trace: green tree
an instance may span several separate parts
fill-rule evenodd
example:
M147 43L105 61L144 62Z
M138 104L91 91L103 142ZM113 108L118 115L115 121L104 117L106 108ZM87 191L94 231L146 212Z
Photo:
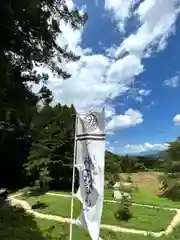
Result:
M48 66L53 72L66 79L71 75L60 68L62 59L75 61L80 58L74 55L66 46L62 48L58 45L56 40L57 36L61 31L59 21L62 19L70 23L73 28L79 28L81 24L84 24L87 18L87 15L80 15L77 10L69 11L64 1L60 0L47 0L49 1L39 0L23 1L17 0L15 3L14 0L4 0L1 2L0 13L0 24L2 37L0 40L0 74L1 78L0 85L0 120L8 121L12 119L16 119L23 123L22 114L24 117L24 112L28 113L26 117L29 119L30 112L28 106L35 105L39 99L34 96L28 83L46 83L49 77L45 74L37 74L36 70L34 70L34 67L44 65ZM40 95L47 97L48 91L44 85L40 91Z
M41 120L45 122L37 127L38 134L35 134L35 138L28 158L28 162L25 164L27 172L31 177L33 181L32 184L37 184L42 190L48 186L52 186L55 188L67 188L71 185L73 156L74 134L74 116L75 111L73 107L69 108L66 106L62 106L59 104L53 108L54 107L45 107L46 115L49 110L52 116L47 118L43 118L45 113L42 108L42 116Z
M119 173L121 172L120 161L120 157L118 155L108 152L106 152L105 165L105 177L108 181L109 188L110 187L112 187L119 179Z
M74 53L68 50L68 46L62 47L58 45L56 40L58 35L61 31L59 21L62 19L76 29L86 22L87 18L86 14L82 15L76 10L69 11L64 0L36 0L26 1L2 0L0 8L0 26L1 32L0 47L0 75L1 79L0 84L0 153L1 157L0 166L1 171L7 172L6 176L0 176L1 186L12 187L17 187L21 183L26 184L23 166L23 164L28 155L30 147L33 141L32 132L37 134L34 128L33 119L36 119L35 115L39 115L37 111L37 104L40 100L47 106L52 100L52 92L45 86L49 77L45 74L38 74L33 67L46 66L59 76L65 79L71 76L62 69L60 64L63 59L67 61L74 61L80 59ZM34 94L30 85L42 83L42 87L38 94Z
M180 155L180 138L178 138L177 141L169 143L169 147L167 151L166 150L166 154L164 157L164 176L163 176L159 179L162 181L163 185L164 194L168 197L174 200L180 199Z
M121 161L120 161L122 172L129 173L133 173L131 172L135 171L136 167L136 161L137 161L136 157L132 156L125 155L127 156L121 156Z

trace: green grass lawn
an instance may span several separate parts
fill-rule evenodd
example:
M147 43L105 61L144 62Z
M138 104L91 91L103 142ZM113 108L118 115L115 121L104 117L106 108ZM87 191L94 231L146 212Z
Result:
M173 201L169 199L164 197L160 197L153 194L147 191L143 190L144 191L138 191L133 193L133 201L137 203L148 204L159 206L165 207L176 208L180 208L180 201Z
M42 240L42 237L48 235L48 229L51 229L51 236L54 238L48 238L48 240L68 240L69 230L69 225L66 224L64 228L64 224L54 221L39 219L35 219L32 215L28 214L21 208L12 207L8 205L4 207L1 206L0 211L0 239L3 240ZM145 236L133 234L117 232L117 233L110 231L105 230L101 230L100 234L103 240L156 240L156 238L149 236ZM83 230L76 226L73 226L73 240L91 240L87 232L88 231ZM178 240L180 237L180 228L175 230L173 235L167 238L163 237L158 238L158 240ZM61 233L66 233L67 237L59 238L63 234Z
M144 207L138 206L131 206L132 218L128 221L120 221L116 219L114 215L118 208L118 203L111 203L105 202L103 212L102 219L102 223L105 224L121 226L123 227L139 229L151 231L160 231L165 230L172 219L175 213L175 212L165 210L161 209L152 209ZM38 197L20 197L27 201L32 205L38 200L48 205L48 207L41 209L36 210L46 214L58 215L64 217L70 217L70 208L71 198L65 198L57 196L46 195L42 195ZM81 205L79 201L75 199L74 202L74 217L78 217L81 209Z
M165 207L176 208L180 208L180 201L173 201L164 197L160 197L155 195L147 190L148 191L142 190L138 190L140 191L134 191L133 194L133 202L142 204L153 205ZM112 189L105 189L104 192L104 199L110 200L114 200L113 199L112 195L113 191Z
M141 190L137 191L137 190L133 192L133 202L143 204L160 206L165 207L176 208L180 208L180 201L173 201L164 197L160 197L155 195L147 190ZM112 197L113 190L111 189L105 189L104 192L104 199L107 200L114 200L113 195ZM68 195L71 195L71 192L50 191L52 193Z
M161 197L157 196L151 192L150 192L147 190L139 190L138 192L136 189L133 193L133 202L143 204L160 206L165 207L176 208L180 208L180 201L173 201L164 197ZM113 190L111 189L105 189L104 192L104 199L107 200L114 200L113 195L112 197ZM70 192L66 192L50 191L53 193L69 195L71 194Z
M105 230L101 230L100 236L101 236L103 240L155 240L157 239L151 236L147 236L132 234L128 233L114 232ZM55 238L59 236L60 236L61 233L63 228L67 234L67 238L62 239L64 240L68 240L69 230L69 224L63 225L54 221L44 220L40 219L36 219L37 224L42 231L44 235L46 234L44 230L45 230L53 226L54 226L54 228L52 232L52 236ZM73 226L73 240L90 240L90 238L87 232L87 231L75 226ZM179 228L173 236L166 237L164 235L156 240L171 240L176 239L178 240L180 236L180 230Z
M105 203L104 205L104 209L102 217L102 222L105 223L114 225L118 225L123 227L139 229L153 231L162 231L166 229L175 214L176 213L161 209L154 209L138 206L133 206L131 207L132 217L129 221L121 221L117 220L114 216L114 214L118 208L118 203Z

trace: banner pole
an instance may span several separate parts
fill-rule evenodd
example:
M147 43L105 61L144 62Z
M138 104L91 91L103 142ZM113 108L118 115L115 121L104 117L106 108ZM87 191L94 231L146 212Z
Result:
M74 150L73 165L73 169L72 184L72 189L71 204L71 211L70 226L70 235L69 239L72 240L72 225L73 215L74 199L74 191L75 175L75 169L76 157L77 143L76 139L76 135L78 120L77 114L76 113L75 128L74 144Z

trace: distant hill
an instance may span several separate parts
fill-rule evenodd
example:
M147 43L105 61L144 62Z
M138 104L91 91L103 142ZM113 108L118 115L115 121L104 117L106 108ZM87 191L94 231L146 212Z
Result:
M138 155L143 156L154 157L152 158L159 156L159 154L160 152L156 150L152 151L147 151Z
M141 154L136 155L139 156L137 155L141 156L145 156L155 158L164 156L166 153L166 151L159 151L155 150L153 151L148 151Z
M137 158L142 156L143 158L143 156L149 158L155 158L159 157L164 156L166 152L164 151L159 151L155 150L153 151L147 151L142 153L136 154L128 154L129 156L133 156L137 157ZM107 149L105 154L106 156L110 156L117 155L113 153L108 150Z
M163 165L163 161L164 163L163 157L165 153L165 151L153 151L155 152L149 151L151 152L147 152L140 155L129 155L129 157L135 157L136 159L136 169L138 172L138 168L141 172L144 168L144 171L152 170L156 169L156 171L162 171ZM106 153L106 159L110 158L115 155L117 156L117 155L107 150ZM125 156L119 155L119 160L120 162L123 161L124 157L127 157Z
M107 150L105 152L105 156L111 156L115 155L115 154Z

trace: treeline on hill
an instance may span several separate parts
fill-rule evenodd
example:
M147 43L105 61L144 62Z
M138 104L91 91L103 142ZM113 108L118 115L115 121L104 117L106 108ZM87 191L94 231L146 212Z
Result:
M161 178L160 180L162 181L163 185L162 189L164 190L164 196L165 196L173 200L179 200L180 198L180 137L178 137L176 141L172 142L169 143L169 147L164 156L164 174Z
M163 153L149 156L133 156L125 155L121 156L113 153L109 151L106 151L106 160L107 166L110 165L112 166L114 164L111 162L117 162L119 163L121 172L128 173L143 171L163 171L164 169L164 157L163 159L162 154Z
M47 88L48 75L43 73L39 74L36 70L37 67L45 67L51 70L55 74L57 78L66 79L71 75L61 68L62 62L75 61L79 59L65 44L57 44L57 37L61 32L61 28L60 19L70 24L75 29L79 28L87 21L87 15L79 12L75 9L69 10L65 1L59 0L36 0L26 1L2 0L0 7L0 28L1 32L0 45L0 187L17 188L32 184L36 184L43 185L48 182L55 186L60 182L64 186L69 183L71 177L69 173L71 166L73 147L72 139L73 137L74 121L72 115L74 112L74 107L61 106L59 105L52 107L50 105L53 99L52 92ZM32 87L37 84L42 87L36 95L32 90Z
M1 171L0 178L1 186L10 188L23 187L27 185L38 185L42 188L49 185L54 188L65 188L71 185L73 153L74 137L74 116L75 111L73 105L72 107L62 106L59 104L53 107L48 105L43 107L41 110L36 112L32 119L28 133L23 129L18 130L10 129L1 129L0 133L3 138L1 140L0 152L1 156L0 167Z
M116 154L106 151L106 165L105 169L106 173L105 176L110 182L111 186L115 181L119 179L118 173L122 173L123 172L128 173L132 173L142 171L160 171L164 173L159 179L162 185L162 195L169 198L173 200L180 200L180 136L175 142L169 142L169 146L167 150L151 156L120 156Z

